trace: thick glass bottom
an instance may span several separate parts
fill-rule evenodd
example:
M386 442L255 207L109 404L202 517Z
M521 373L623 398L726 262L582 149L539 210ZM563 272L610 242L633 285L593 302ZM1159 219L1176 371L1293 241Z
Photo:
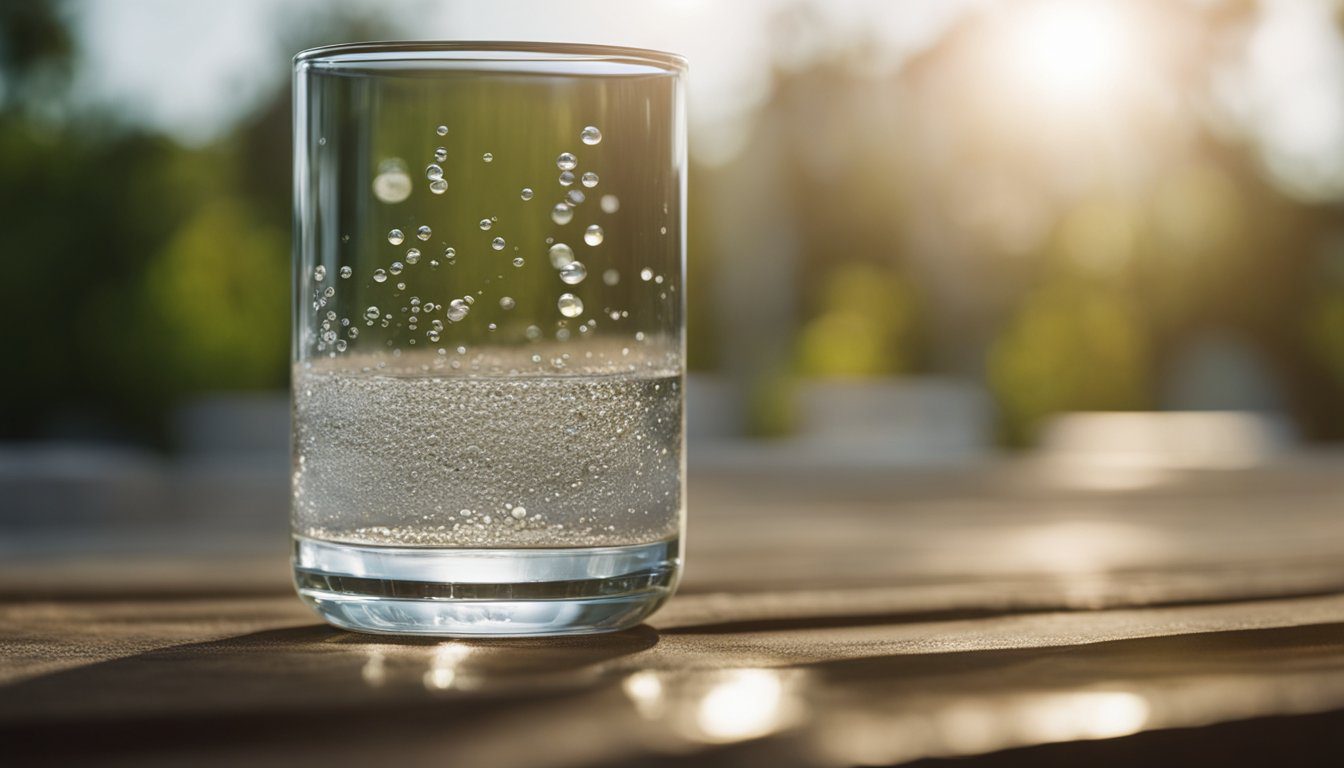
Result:
M681 567L678 540L619 547L532 549L438 549L365 546L328 542L295 536L293 561L296 586L300 597L329 623L352 631L456 637L511 637L608 632L632 627L654 612L674 591Z

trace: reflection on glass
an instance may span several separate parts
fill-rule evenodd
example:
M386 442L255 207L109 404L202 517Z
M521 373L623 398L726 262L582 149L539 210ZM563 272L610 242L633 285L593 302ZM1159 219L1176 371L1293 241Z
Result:
M660 673L646 670L631 675L623 681L622 688L640 716L653 721L685 739L703 743L726 743L762 737L794 725L803 713L802 687L805 681L805 673L799 670L743 669L686 674Z

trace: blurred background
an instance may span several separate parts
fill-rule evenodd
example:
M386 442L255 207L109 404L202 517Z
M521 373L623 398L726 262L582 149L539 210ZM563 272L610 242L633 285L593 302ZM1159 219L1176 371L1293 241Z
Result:
M304 47L362 39L527 39L617 44L673 50L690 58L689 418L692 462L942 467L1032 456L1075 483L1135 487L1170 471L1239 467L1328 450L1344 433L1344 2L1325 0L753 0L745 2L572 0L564 4L242 0L213 4L144 0L17 0L0 5L0 196L7 375L0 407L0 488L6 528L135 518L171 508L285 525L290 204L290 57Z

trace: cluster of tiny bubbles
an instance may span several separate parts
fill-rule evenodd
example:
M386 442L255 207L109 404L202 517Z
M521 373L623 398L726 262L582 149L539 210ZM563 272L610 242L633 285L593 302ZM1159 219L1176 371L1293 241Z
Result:
M563 186L569 186L573 184L575 180L575 177L572 171L566 170L561 172L558 178L559 183Z
M389 273L393 275L399 275L403 271L404 265L399 261L394 261L388 269Z
M322 265L317 265L314 270L313 275L315 281L320 282L324 280L326 273L326 268Z
M512 264L516 267L521 267L525 265L525 261L524 257L519 256L512 259Z
M469 304L462 299L455 299L450 302L446 310L446 317L451 322L457 322L462 320L468 315L470 308Z
M394 158L383 161L380 165L372 183L373 191L377 199L385 203L399 203L408 198L412 190L412 184L404 162L399 159Z
M381 312L377 306L369 306L364 313L365 318L371 321L380 318Z
M523 201L528 201L532 199L534 195L534 193L532 189L528 187L524 187L521 191L520 196Z
M562 243L556 243L550 247L548 252L549 258L552 265L555 269L561 269L574 260L574 254L572 248L566 244Z
M405 262L409 265L413 265L417 263L422 255L418 248L410 248L405 255Z
M600 200L600 207L603 212L609 214L613 214L617 212L620 206L619 199L613 194L605 194Z
M588 171L583 173L580 180L583 186L589 188L595 187L599 182L598 174L592 171Z
M569 285L575 285L583 281L587 274L586 268L580 261L571 261L559 270L560 279L565 283Z
M602 244L604 237L604 230L598 225L594 224L589 226L586 230L584 236L584 242L590 246L596 246Z
M516 305L515 300L509 296L502 296L499 300L499 306L505 310L512 310Z
M422 241L426 241L430 239L432 235L432 231L430 227L426 225L421 225L417 231L417 237Z
M440 195L446 192L448 185L446 181L442 179L438 179L430 182L429 187L430 190L433 194Z
M551 218L556 224L561 225L567 224L573 219L573 209L567 202L559 202L553 209Z
M586 198L584 193L578 189L572 189L567 192L566 197L570 203L575 205L583 203Z
M557 167L563 171L572 171L577 165L577 158L572 153L564 152L557 157Z
M374 281L380 283L384 283L387 279L387 274L384 270L380 268L375 270L372 276Z
M506 244L504 237L497 237L492 240L491 246L495 251L503 250Z
M641 280L645 281L647 282L653 278L653 273L650 268L644 267L646 268L641 269L640 274Z
M618 284L620 280L620 274L615 268L604 270L603 277L603 282L608 286L614 286Z
M584 309L582 300L573 294L569 293L562 293L557 300L557 306L562 315L569 318L577 317L581 315Z
M339 273L340 277L344 279L348 279L352 276L353 272L352 268L348 265L340 267Z
M492 226L492 220L488 218L483 218L485 219L480 220L479 224L481 231L488 231Z
M595 145L601 142L602 136L600 130L594 126L587 126L580 132L580 138L583 143L590 146Z
M446 147L440 146L434 152L434 158L436 162L442 162L446 161L448 154Z
M447 135L448 131L448 127L445 125L439 125L436 130L437 135L442 136Z
M426 177L432 181L442 179L444 173L442 167L437 164L429 164L426 169Z
M399 229L392 229L388 234L387 238L389 243L393 245L399 245L404 242L404 233Z
M488 152L483 154L483 160L485 163L489 163L493 161L493 154Z

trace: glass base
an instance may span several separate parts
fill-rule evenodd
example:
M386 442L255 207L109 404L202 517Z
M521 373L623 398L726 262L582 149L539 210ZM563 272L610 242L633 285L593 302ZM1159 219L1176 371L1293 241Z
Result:
M329 542L295 536L293 561L296 586L300 597L331 625L362 632L460 637L513 637L610 632L633 627L655 611L674 591L680 572L679 540L620 547L529 549L443 549L364 546Z

